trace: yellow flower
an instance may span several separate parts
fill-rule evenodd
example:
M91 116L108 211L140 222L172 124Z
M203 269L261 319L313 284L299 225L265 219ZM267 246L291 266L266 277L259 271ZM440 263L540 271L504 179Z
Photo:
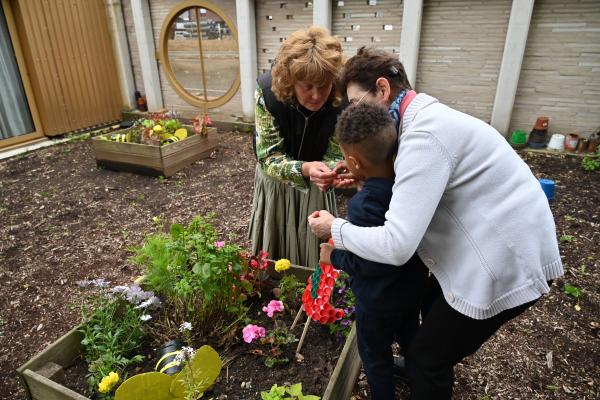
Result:
M291 267L291 263L290 260L286 259L281 259L277 261L275 265L275 269L277 272L281 272L286 270L290 268Z
M118 374L114 372L110 372L107 376L105 376L99 384L98 387L98 391L101 393L108 393L115 385L119 380L119 376Z

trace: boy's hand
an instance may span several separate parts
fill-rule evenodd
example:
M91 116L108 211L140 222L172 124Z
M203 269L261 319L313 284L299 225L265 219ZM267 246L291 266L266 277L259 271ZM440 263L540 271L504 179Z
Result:
M322 243L320 246L320 262L326 263L327 264L331 264L331 259L330 261L331 254L334 248L330 244L326 243Z

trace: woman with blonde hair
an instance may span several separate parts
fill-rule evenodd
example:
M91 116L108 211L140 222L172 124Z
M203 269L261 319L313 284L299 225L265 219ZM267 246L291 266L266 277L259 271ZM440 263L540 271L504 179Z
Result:
M319 261L319 239L309 231L306 218L314 211L324 209L336 214L335 196L331 188L339 183L334 168L343 158L334 136L334 129L337 117L345 105L335 83L337 76L343 65L342 44L321 27L311 27L296 32L289 36L279 50L271 71L260 76L255 94L255 150L258 163L256 167L254 197L249 231L254 255L260 250L266 250L273 259L286 258L299 265L314 267Z

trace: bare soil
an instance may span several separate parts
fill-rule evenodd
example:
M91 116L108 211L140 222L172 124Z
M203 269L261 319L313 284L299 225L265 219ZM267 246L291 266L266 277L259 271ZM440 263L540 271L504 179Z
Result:
M252 197L254 158L249 134L221 133L221 148L210 158L196 163L167 180L97 169L89 140L71 142L0 161L0 340L0 399L24 399L25 395L14 370L81 321L76 307L84 296L75 281L102 277L114 284L126 284L143 272L129 261L129 246L141 244L145 236L157 229L151 218L158 216L165 222L187 222L195 215L216 212L216 227L224 234L236 233L238 245L250 247L246 237ZM473 356L467 358L456 369L455 399L600 399L600 250L600 172L586 173L580 167L581 158L568 156L520 153L537 177L551 178L557 182L556 198L552 205L558 237L565 236L560 244L566 271L565 277L555 281L553 291L520 317L505 326ZM575 308L577 301L563 292L565 282L584 290L579 312ZM286 372L289 384L301 381L300 366ZM315 365L310 374L326 373L327 365ZM249 374L235 377L241 380L256 382L261 380ZM342 215L346 196L338 196ZM246 398L259 398L254 392Z

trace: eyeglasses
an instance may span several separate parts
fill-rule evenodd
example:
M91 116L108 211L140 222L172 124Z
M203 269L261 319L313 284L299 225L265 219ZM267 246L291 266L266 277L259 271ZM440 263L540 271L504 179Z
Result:
M352 101L353 106L354 105L356 105L360 104L365 97L366 95L370 93L370 91L365 92L362 96L361 96L359 100L355 101Z

